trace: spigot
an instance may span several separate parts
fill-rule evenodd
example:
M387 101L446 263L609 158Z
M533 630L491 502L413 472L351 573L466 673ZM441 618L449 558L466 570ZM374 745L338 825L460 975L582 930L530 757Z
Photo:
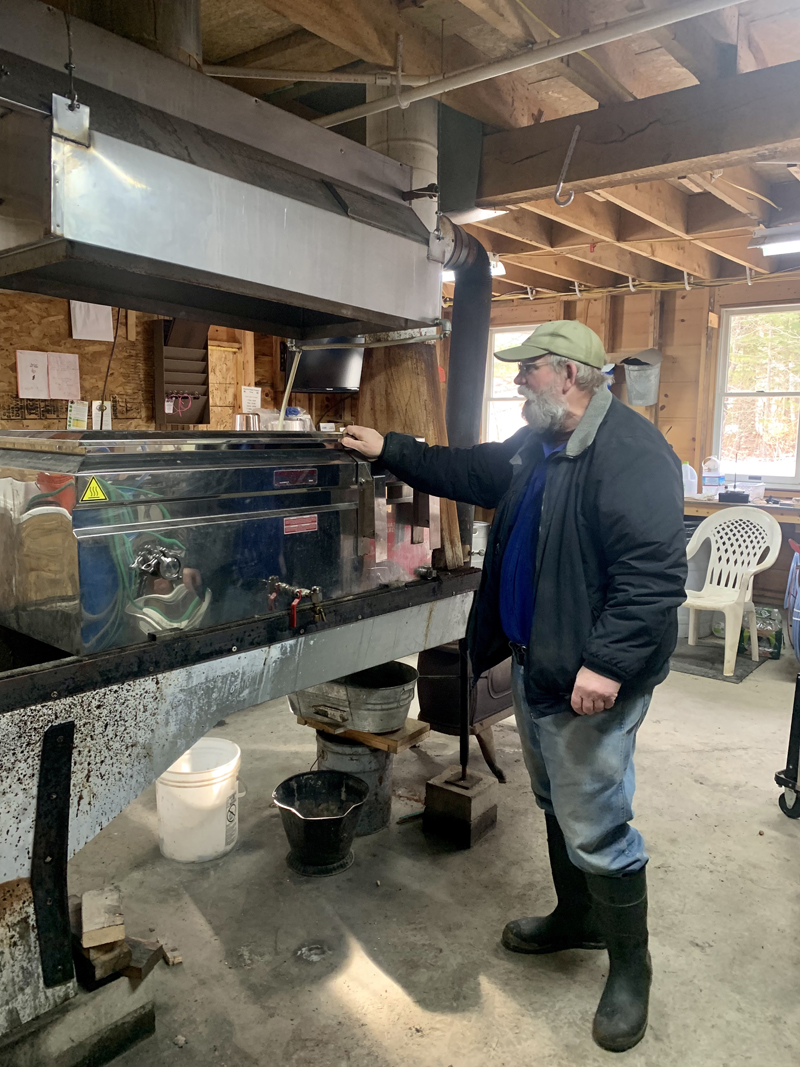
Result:
M181 558L173 551L158 545L149 545L140 550L130 569L137 570L142 573L172 581L176 580L182 573L183 565Z

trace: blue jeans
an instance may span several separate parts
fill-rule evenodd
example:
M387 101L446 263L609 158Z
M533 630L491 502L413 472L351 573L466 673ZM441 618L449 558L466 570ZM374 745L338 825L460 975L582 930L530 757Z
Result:
M541 716L525 699L522 666L512 663L512 687L517 723L525 761L538 807L557 818L563 832L570 860L586 873L619 877L640 870L649 861L641 835L630 823L635 782L633 758L637 731L648 709L651 694L620 702L612 708L593 715L578 715L570 711Z

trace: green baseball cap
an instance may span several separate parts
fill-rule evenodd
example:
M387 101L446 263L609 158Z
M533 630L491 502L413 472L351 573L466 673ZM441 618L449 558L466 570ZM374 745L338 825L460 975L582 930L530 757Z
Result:
M521 345L494 353L496 359L508 362L520 362L550 354L561 356L570 360L600 369L606 364L607 360L603 345L598 335L591 329L579 322L572 320L556 320L539 325Z

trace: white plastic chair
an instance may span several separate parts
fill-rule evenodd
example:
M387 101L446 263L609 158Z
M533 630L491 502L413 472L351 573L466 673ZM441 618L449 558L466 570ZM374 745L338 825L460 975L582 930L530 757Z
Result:
M687 547L687 556L691 559L706 539L711 541L709 566L702 590L688 590L685 605L689 610L689 646L697 643L697 611L723 611L725 618L725 648L723 674L728 677L733 676L740 633L744 614L749 616L752 660L759 661L755 608L752 599L753 577L758 573L773 566L779 552L782 538L780 525L772 515L756 508L743 506L726 509L706 518L696 530Z

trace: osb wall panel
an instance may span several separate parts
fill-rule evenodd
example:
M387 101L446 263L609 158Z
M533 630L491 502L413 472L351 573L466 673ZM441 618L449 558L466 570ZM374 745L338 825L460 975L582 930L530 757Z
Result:
M16 350L75 352L79 355L82 399L100 400L111 347L111 343L71 339L68 301L33 294L2 291L0 295L0 429L64 429L66 424L67 401L26 401L17 399ZM121 315L117 344L110 370L106 396L112 400L114 425L121 429L153 429L153 321L145 315L138 315L135 341L127 340L125 310ZM116 324L117 309L112 309L113 320Z

